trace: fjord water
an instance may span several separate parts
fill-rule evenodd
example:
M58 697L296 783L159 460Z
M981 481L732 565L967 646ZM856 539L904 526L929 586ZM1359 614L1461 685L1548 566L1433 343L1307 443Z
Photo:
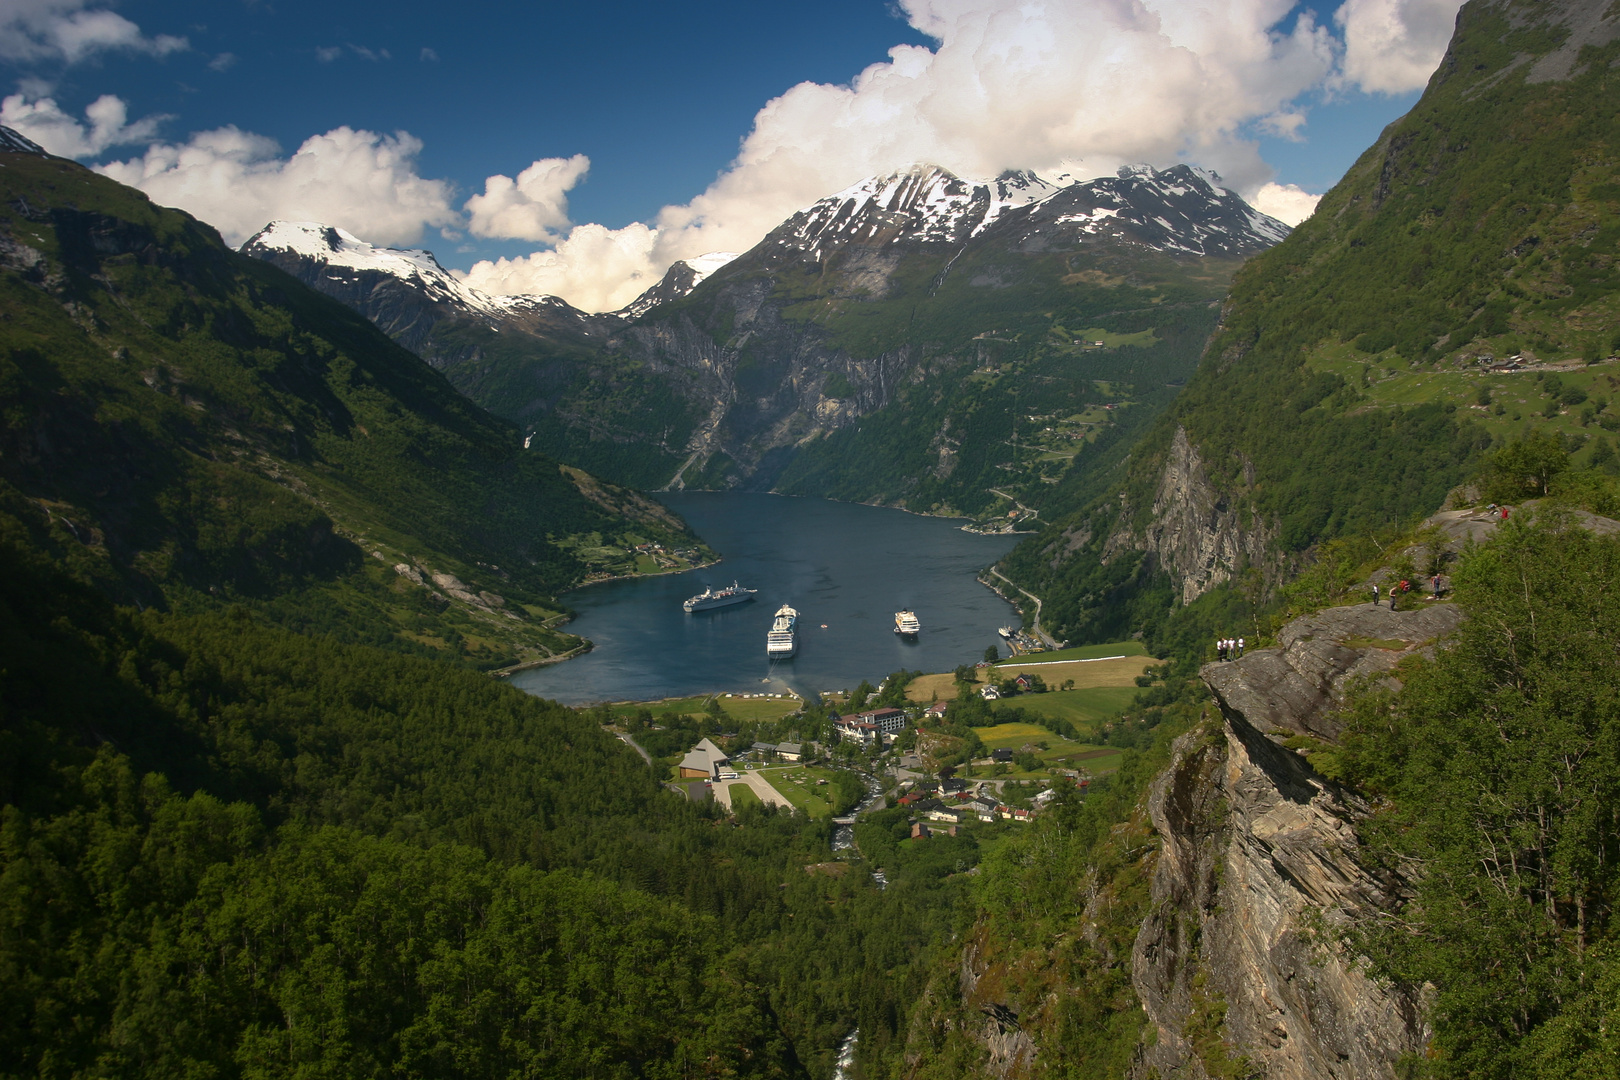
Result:
M976 580L976 574L1010 550L1019 537L974 535L960 530L960 522L853 504L759 493L702 493L658 495L724 557L720 564L689 573L603 583L576 590L563 598L579 615L568 629L594 641L594 650L570 661L518 673L511 682L532 694L572 704L616 700L649 700L715 691L816 693L855 686L902 668L938 672L980 659L987 645L1000 644L996 628L1018 620L1014 608ZM785 602L799 610L798 654L789 661L769 662L764 641L774 612ZM759 591L750 603L688 615L680 604L707 585L726 586L733 580ZM894 612L904 608L915 610L924 629L913 644L892 633Z

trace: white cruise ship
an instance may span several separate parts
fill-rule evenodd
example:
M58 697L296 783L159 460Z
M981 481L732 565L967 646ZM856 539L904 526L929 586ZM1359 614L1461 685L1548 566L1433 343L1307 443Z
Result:
M704 592L688 599L683 604L684 610L689 613L742 603L751 600L756 590L744 589L735 581L731 586L717 590L706 588Z
M921 630L919 619L912 610L903 610L895 613L894 620L894 632L905 637L915 638Z
M796 653L796 640L795 629L799 612L785 603L775 614L772 627L767 636L767 654L769 659L789 659Z

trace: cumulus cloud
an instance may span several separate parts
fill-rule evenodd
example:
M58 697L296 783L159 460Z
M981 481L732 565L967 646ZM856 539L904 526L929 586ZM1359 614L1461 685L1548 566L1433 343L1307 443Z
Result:
M1441 59L1449 41L1462 0L1346 0L1333 16L1345 35L1342 81L1370 93L1401 93L1423 88Z
M57 60L73 64L105 51L120 50L142 53L159 57L189 48L187 38L163 34L147 37L134 22L106 8L88 6L87 0L7 0L0 7L0 59L15 61Z
M1318 194L1311 194L1294 184L1282 185L1269 181L1260 188L1247 200L1259 211L1293 226L1297 225L1311 215L1322 196Z
M111 147L148 141L156 135L158 126L169 117L154 115L129 123L126 102L113 95L102 95L86 108L83 122L61 109L53 98L47 97L31 100L23 92L0 99L0 123L18 131L51 153L66 157L95 157Z
M1292 7L1286 0L1241 0L1202 7L1165 0L1084 0L1064 4L1025 0L901 0L910 24L937 40L936 47L900 46L845 86L801 83L762 108L732 168L690 204L663 210L655 258L663 262L714 249L744 250L790 212L861 177L912 161L935 162L963 176L986 177L1014 167L1097 176L1128 162L1144 161L1165 165L1188 158L1217 169L1239 190L1253 190L1272 175L1241 131L1249 122L1286 113L1285 105L1329 76L1335 62L1332 38L1305 14L1287 32L1276 28Z
M451 184L418 176L415 160L423 144L409 133L380 134L344 126L306 140L291 157L283 157L275 141L231 127L194 134L185 144L153 144L142 157L101 166L98 171L142 190L160 204L180 207L218 228L230 244L237 245L273 219L312 220L337 225L376 244L400 245L418 242L425 226L455 227L462 220L451 204Z
M566 194L587 172L590 162L583 154L568 158L548 158L535 161L515 179L504 175L486 177L484 194L470 197L464 207L470 216L469 231L478 237L552 242L558 239L557 231L569 226Z
M734 161L709 188L685 204L666 206L651 223L617 229L568 223L567 194L589 169L586 157L539 159L516 176L494 175L456 211L446 184L415 175L416 140L340 129L315 138L285 161L269 143L231 128L199 135L183 146L161 146L108 170L242 238L273 216L325 220L379 243L412 243L424 226L549 245L551 250L476 264L467 274L473 285L495 292L550 292L592 310L617 309L657 279L671 262L716 250L745 251L794 211L865 176L917 162L935 163L968 178L992 177L1011 167L1082 177L1106 174L1126 163L1191 161L1220 171L1234 189L1285 221L1303 220L1317 196L1274 180L1253 136L1300 137L1306 117L1299 103L1307 92L1340 86L1394 93L1422 85L1442 53L1459 0L1345 0L1326 27L1288 0L1233 0L1217 5L1186 0L896 0L909 23L932 39L931 46L902 45L843 85L800 83L761 107ZM327 63L346 52L378 61L389 54L352 45L315 51ZM59 6L90 0L21 0Z
M660 279L663 271L652 261L657 234L645 224L635 223L616 231L597 224L577 225L553 250L541 251L520 258L478 262L463 276L468 285L495 294L541 293L559 296L587 311L606 311L621 308Z

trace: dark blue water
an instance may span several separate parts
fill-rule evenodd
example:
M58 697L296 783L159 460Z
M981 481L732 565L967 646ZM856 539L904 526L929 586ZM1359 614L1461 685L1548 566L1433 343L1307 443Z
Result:
M749 692L792 690L807 695L874 682L898 668L943 671L981 658L986 646L1000 643L996 628L1018 620L1015 610L974 578L1009 550L1019 537L987 537L961 532L958 522L851 504L750 493L673 493L659 496L724 557L720 564L689 573L587 586L564 597L579 615L567 629L594 641L594 651L566 662L518 673L511 682L531 693L572 704L611 700L648 700L716 691ZM772 663L765 658L765 639L774 611L785 602L800 610L797 656ZM680 603L707 585L725 586L734 580L759 592L750 603L688 615ZM892 633L894 611L914 609L924 629L913 644Z

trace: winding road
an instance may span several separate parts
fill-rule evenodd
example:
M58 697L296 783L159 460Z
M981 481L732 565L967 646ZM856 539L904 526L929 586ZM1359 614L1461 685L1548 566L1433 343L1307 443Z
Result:
M1041 616L1042 601L1033 594L1018 586L992 566L990 573L1032 600L1035 606L1035 615L1033 623L1033 633L1050 648L1054 649L1058 647L1057 643L1042 631L1040 620Z

